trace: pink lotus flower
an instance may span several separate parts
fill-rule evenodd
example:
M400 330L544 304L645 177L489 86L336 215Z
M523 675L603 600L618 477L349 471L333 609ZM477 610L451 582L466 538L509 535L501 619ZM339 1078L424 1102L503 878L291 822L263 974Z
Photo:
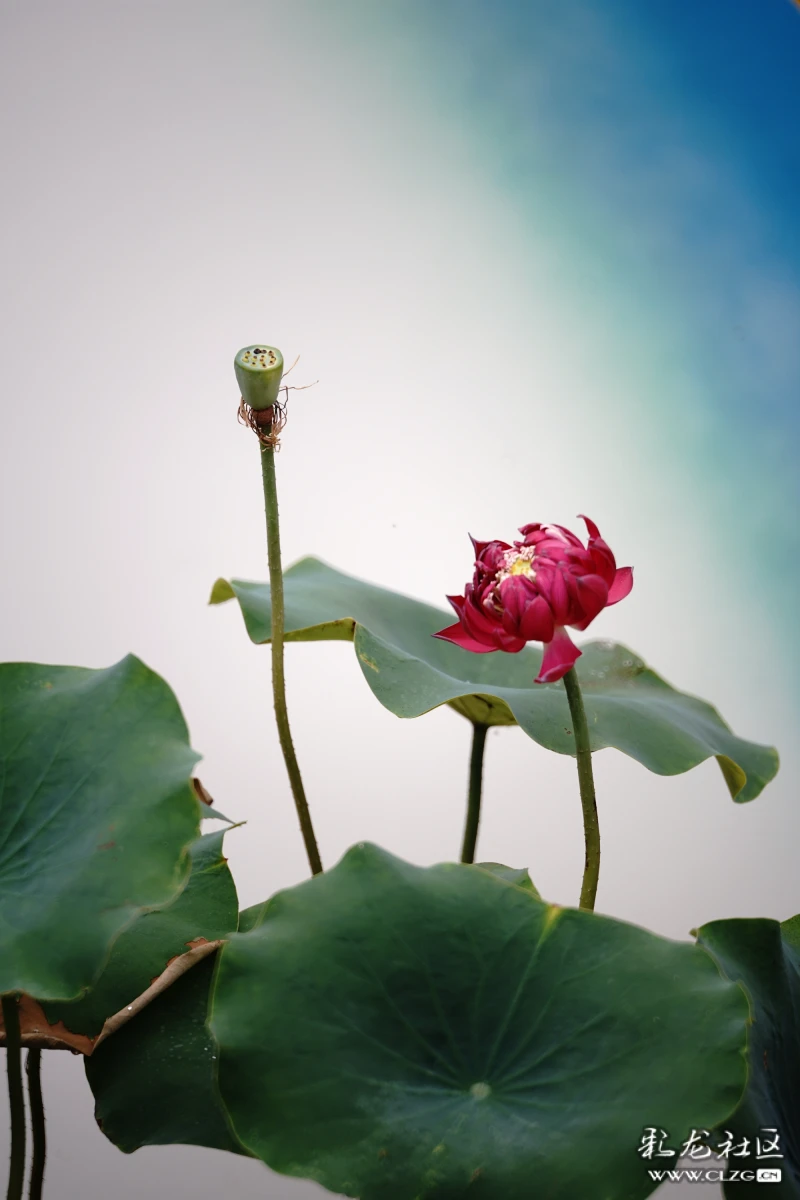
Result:
M559 525L528 524L519 530L525 539L509 545L503 541L479 542L472 538L476 554L474 581L465 587L465 596L447 596L458 617L457 623L433 635L480 654L495 651L520 652L528 641L540 641L546 646L537 683L560 681L581 654L566 632L565 625L584 631L604 607L624 599L633 588L632 567L617 568L614 556L593 521L582 515L589 535L586 547L574 533Z

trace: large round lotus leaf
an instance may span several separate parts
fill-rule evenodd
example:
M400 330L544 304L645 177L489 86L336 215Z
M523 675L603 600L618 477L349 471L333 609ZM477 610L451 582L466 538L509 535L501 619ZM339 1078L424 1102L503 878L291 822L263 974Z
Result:
M561 684L535 685L542 654L529 646L519 653L474 654L431 636L453 622L453 614L340 573L312 558L305 558L285 573L286 641L353 640L363 674L377 699L399 717L415 717L446 702L470 719L488 724L518 724L529 736L547 748L563 754L574 754L574 737L565 693ZM597 640L584 645L576 666L584 696L593 750L613 746L662 776L682 773L715 755L732 796L741 802L755 798L778 771L776 750L737 738L711 705L674 689L623 645ZM237 598L251 639L258 644L269 641L271 634L270 589L266 584L218 580L211 594L211 604Z
M527 891L474 866L446 865L421 870L371 846L359 845L331 871L273 897L258 923L222 948L209 1021L220 1048L219 1087L239 1140L276 1171L316 1180L331 1191L368 1200L454 1200L475 1195L485 1200L637 1200L655 1188L637 1151L645 1124L663 1127L676 1135L721 1121L738 1103L745 1081L746 998L737 986L723 979L705 952L591 913L548 906Z
M474 863L475 868L487 871L506 882L511 883L532 893L537 899L541 899L541 895L531 879L527 868L512 868L502 864L491 862Z
M51 1025L61 1020L69 1031L95 1038L101 1031L106 1020L144 992L165 969L170 961L200 941L212 942L237 929L238 907L235 885L222 850L225 831L201 836L191 847L191 872L188 883L177 899L162 909L144 914L119 936L99 977L86 995L77 1001L44 1003L44 1011Z
M196 965L127 1024L98 1046L92 1057L86 1059L86 1074L95 1098L95 1116L104 1134L120 1149L129 1154L144 1145L192 1144L247 1154L228 1127L215 1083L216 1049L206 1026L209 989L215 963L211 956Z
M776 1167L782 1171L780 1186L772 1194L795 1200L800 1197L800 915L782 924L769 919L733 919L710 922L697 931L699 942L712 955L727 976L743 985L751 1002L752 1027L748 1050L748 1085L738 1110L713 1137L717 1145L728 1130L741 1153L730 1157L729 1166L748 1169ZM757 1181L737 1181L726 1184L726 1195L750 1200L763 1195L763 1184ZM757 1156L777 1134L778 1143L770 1156Z
M0 992L23 991L44 999L67 999L78 995L96 976L116 935L142 910L166 904L182 887L189 869L188 846L197 836L201 811L189 779L197 757L189 747L186 726L176 700L165 682L132 656L105 670L24 664L0 664L0 757L3 767L0 801Z

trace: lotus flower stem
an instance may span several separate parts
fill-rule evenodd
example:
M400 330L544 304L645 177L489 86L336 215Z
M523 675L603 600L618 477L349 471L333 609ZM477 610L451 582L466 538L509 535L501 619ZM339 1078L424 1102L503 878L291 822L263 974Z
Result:
M461 863L473 863L474 859L480 819L484 749L489 726L478 722L473 722L473 730L468 790L467 813L462 846Z
M579 785L583 814L585 849L585 864L579 904L580 908L594 910L600 867L600 832L595 793L588 726L580 687L575 669L573 666L563 677L572 720L577 762Z
M271 600L271 646L274 707L280 742L311 871L314 876L322 872L322 865L289 725L285 688L284 659L284 601L275 466L275 449L263 444L260 448L266 516L268 559Z
M7 1050L7 1070L11 1125L11 1145L7 1200L22 1200L24 1183L26 1130L24 1098L21 1069L21 1038L17 996L8 994L2 996L2 1010Z
M46 1158L46 1141L45 1118L41 1082L41 1048L30 1048L27 1053L26 1064L32 1133L32 1161L29 1188L29 1200L41 1200Z

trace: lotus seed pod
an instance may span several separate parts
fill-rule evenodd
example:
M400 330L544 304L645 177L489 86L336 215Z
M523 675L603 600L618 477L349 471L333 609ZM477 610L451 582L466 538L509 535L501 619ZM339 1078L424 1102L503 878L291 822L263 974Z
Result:
M236 377L245 403L256 412L269 408L277 401L283 372L284 361L280 350L262 343L242 348L235 356L234 365Z

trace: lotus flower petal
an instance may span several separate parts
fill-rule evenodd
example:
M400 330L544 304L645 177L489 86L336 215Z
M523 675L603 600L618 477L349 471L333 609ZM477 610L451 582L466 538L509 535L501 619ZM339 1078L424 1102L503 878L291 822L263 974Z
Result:
M499 651L518 653L529 640L543 642L545 649L541 670L536 682L553 682L562 678L581 654L568 635L565 626L584 631L604 608L628 596L633 584L632 567L617 568L615 557L592 520L582 515L589 536L586 545L571 531L563 526L536 522L519 528L524 540L510 544L500 541L481 542L472 538L476 558L473 582L466 585L463 596L447 596L459 619L457 624L434 635L476 653Z

